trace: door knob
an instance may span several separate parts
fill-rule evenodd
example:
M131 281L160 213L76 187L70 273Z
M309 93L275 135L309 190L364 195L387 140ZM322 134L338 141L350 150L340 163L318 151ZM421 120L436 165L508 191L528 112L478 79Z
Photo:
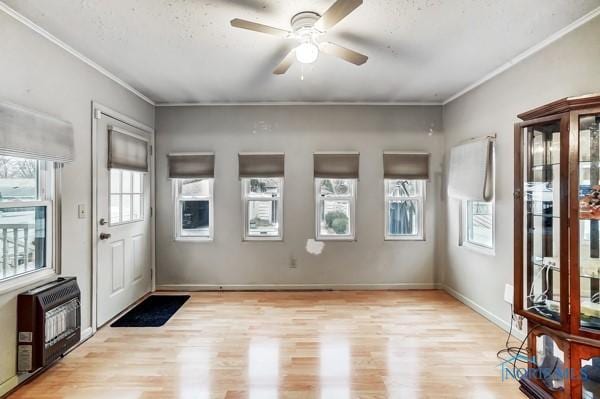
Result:
M111 236L111 234L107 233L100 233L99 237L101 241L102 240L106 240L110 238Z

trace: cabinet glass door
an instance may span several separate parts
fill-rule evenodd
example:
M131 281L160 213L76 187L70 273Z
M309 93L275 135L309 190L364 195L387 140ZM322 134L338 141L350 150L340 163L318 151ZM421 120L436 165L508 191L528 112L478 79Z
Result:
M579 258L580 288L580 319L581 327L600 330L600 136L599 132L600 114L594 115L583 115L579 117Z
M523 164L523 186L524 257L524 309L538 317L560 323L560 300L561 296L560 281L560 271L562 266L560 260L560 159L561 144L560 121L550 121L523 128L524 141Z

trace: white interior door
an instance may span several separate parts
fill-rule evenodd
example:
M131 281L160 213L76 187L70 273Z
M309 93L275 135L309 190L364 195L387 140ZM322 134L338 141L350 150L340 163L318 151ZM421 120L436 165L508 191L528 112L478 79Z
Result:
M152 167L148 173L108 168L109 129L114 129L148 141L150 147L152 138L150 134L102 114L101 120L97 120L96 140L97 174L96 210L97 248L97 260L96 264L97 276L97 320L98 327L104 324L137 300L151 290L152 262L151 206Z

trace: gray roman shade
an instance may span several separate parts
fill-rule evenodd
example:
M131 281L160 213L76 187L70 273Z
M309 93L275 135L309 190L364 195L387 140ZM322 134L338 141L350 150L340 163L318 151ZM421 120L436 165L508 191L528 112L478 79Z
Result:
M55 117L27 109L12 103L0 102L0 155L10 156L65 163L74 160L74 134L72 125Z
M168 177L172 179L175 178L214 178L214 167L215 157L214 153L202 152L204 153L176 153L168 154Z
M138 135L115 127L109 126L108 130L109 136L108 169L121 169L134 171L147 172L149 171L148 143L147 139Z
M313 154L314 168L314 178L353 178L358 179L359 175L359 152L319 152Z
M430 180L429 162L430 154L423 152L411 152L387 151L383 153L383 157L384 179Z
M450 167L448 181L448 195L455 198L482 201L491 201L494 196L494 175L493 166L494 150L494 141L490 138L484 138L470 141L452 148L450 156Z
M284 177L284 153L241 153L238 155L239 165L239 178L260 177Z

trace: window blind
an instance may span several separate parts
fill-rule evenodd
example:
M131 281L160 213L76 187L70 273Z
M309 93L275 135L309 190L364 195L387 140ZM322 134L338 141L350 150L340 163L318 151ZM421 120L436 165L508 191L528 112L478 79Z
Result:
M493 146L494 146L493 140L489 138L470 141L452 148L450 158L450 168L448 182L448 196L456 198L490 202L494 196Z
M148 149L148 140L133 133L110 126L108 130L109 134L108 165L108 169L119 169L145 172L149 172Z
M238 153L239 169L239 178L260 177L284 177L284 153Z
M386 151L383 155L383 160L384 178L387 179L425 180L429 180L430 176L429 164L430 154L422 152L410 152Z
M314 168L314 178L332 178L351 179L353 178L358 179L359 175L359 152L319 152L313 154Z
M0 102L0 155L10 156L65 163L73 161L74 157L74 137L73 126L69 123L58 119L52 116L35 111L8 102Z
M214 178L214 167L215 157L214 153L173 153L168 155L168 177L172 179L175 178Z

